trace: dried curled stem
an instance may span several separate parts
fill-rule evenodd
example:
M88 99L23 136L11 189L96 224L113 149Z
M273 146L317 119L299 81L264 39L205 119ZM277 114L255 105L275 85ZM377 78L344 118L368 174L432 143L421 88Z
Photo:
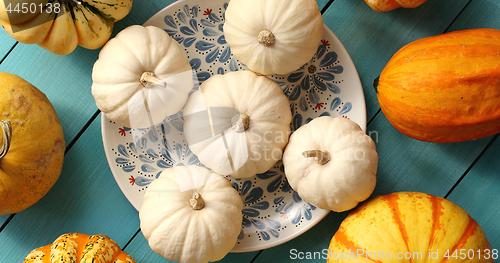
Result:
M140 83L145 87L146 87L150 85L157 85L161 86L166 87L167 83L164 81L156 77L154 73L152 72L145 72L141 75L140 79Z
M310 150L302 152L303 157L308 158L314 158L317 163L321 165L323 165L329 162L331 158L330 154L327 152L322 151L318 150Z
M12 134L12 128L10 120L4 120L0 121L0 127L2 128L3 136L3 142L2 147L0 150L0 159L2 159L7 153L10 147L10 145Z

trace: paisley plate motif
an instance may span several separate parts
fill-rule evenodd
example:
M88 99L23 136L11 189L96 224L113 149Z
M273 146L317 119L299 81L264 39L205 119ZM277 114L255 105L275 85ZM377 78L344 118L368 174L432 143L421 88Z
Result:
M299 69L288 75L268 76L279 84L288 98L293 116L291 127L294 130L316 117L325 115L348 118L356 122L366 131L366 112L364 95L357 71L349 55L342 44L329 28L324 25L324 35L313 58ZM163 169L179 165L203 165L190 150L183 135L183 115L182 111L165 119L162 123L146 129L131 129L117 125L102 115L102 135L107 159L114 177L125 196L138 211L141 207L144 192L152 181L156 179ZM325 217L330 211L319 209L302 201L296 192L292 190L285 177L283 165L280 160L273 168L252 178L240 179L228 178L242 197L244 202L242 231L232 252L245 252L265 249L281 244L298 236L312 227ZM228 72L248 69L233 56L223 34L224 15L228 0L199 1L195 0L178 1L162 10L147 21L144 25L153 25L163 29L183 46L196 77L194 91L198 89L199 84L215 74L224 74Z

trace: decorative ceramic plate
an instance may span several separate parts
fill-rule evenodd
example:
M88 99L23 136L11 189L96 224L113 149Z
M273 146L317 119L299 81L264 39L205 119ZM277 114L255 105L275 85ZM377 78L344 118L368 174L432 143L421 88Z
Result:
M289 75L269 76L282 87L284 93L289 99L290 108L293 114L292 131L316 117L327 115L348 118L356 122L365 130L366 126L366 113L364 97L359 77L351 58L341 43L331 30L324 26L324 35L312 60L299 69ZM202 165L188 147L183 134L183 116L182 111L167 118L161 123L146 129L132 129L120 126L110 121L102 114L102 132L105 151L112 172L121 190L136 209L140 209L144 193L148 186L160 173L163 169L179 165ZM247 179L229 179L242 197L244 202L242 230L237 243L232 252L244 252L265 249L281 244L298 236L312 227L326 216L329 211L317 208L304 202L290 186L285 178L283 165L280 160L273 168L266 172ZM223 34L224 13L227 7L227 0L200 1L194 0L178 1L162 10L144 24L162 28L183 46L197 78L193 91L198 89L200 83L215 74L224 74L231 71L246 70L248 68L233 57Z

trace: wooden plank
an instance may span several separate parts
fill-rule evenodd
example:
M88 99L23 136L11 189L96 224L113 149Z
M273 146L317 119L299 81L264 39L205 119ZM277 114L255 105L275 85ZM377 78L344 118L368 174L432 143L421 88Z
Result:
M485 233L490 244L493 249L500 250L500 228L498 224L498 218L500 218L500 163L498 159L500 152L500 139L496 135L496 139L484 154L450 195L448 199L466 210L478 223L482 228Z
M404 45L420 38L443 33L449 25L469 1L465 0L447 1L429 1L417 8L411 9L400 8L392 11L380 13L370 9L364 1L340 1L336 0L323 15L325 23L341 41L350 55L358 71L363 86L367 108L367 120L371 119L380 108L372 84L373 80L378 76L394 53Z
M139 227L139 220L136 211L124 196L117 185L110 171L102 146L100 118L91 124L88 129L66 155L62 175L49 193L33 206L15 215L13 219L0 234L0 255L11 262L22 262L24 257L33 249L53 242L59 235L70 232L79 232L89 234L104 234L110 237L123 247L136 232Z
M137 262L156 262L154 263L172 262L165 259L156 253L150 248L144 235L140 232L124 250L126 252L132 256ZM221 263L226 262L250 262L251 260L258 252L249 252L245 253L230 253L224 257L221 261L216 261Z
M498 0L483 0L481 1L470 1L466 8L457 19L450 28L449 32L450 31L465 29L478 28L491 28L500 29L500 6Z
M454 184L473 162L492 138L490 137L473 141L469 141L458 143L449 143L443 144L422 142L408 137L402 134L393 127L388 121L383 114L379 114L368 128L372 133L372 137L376 141L377 149L379 156L379 163L377 185L373 195L387 194L396 191L415 191L424 192L437 196L444 197Z

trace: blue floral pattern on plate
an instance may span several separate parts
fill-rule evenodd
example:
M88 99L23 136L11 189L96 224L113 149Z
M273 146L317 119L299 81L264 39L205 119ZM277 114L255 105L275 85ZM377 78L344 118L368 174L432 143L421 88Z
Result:
M288 98L293 116L291 127L294 130L318 116L342 116L358 122L362 127L366 126L366 117L363 93L356 70L343 46L328 28L324 26L325 30L324 36L313 58L299 69L287 75L274 75L269 77L279 84ZM162 170L179 165L202 165L188 147L183 134L183 118L182 111L165 119L162 123L146 129L132 129L116 125L102 116L102 128L104 145L109 164L115 178L122 191L137 210L141 207L143 194L150 183L158 177ZM268 248L285 242L301 234L317 223L329 212L305 203L287 182L282 162L278 161L273 168L266 172L251 178L239 179L228 178L234 187L240 194L244 203L242 229L233 252L253 251ZM177 2L161 11L144 24L161 27L185 49L194 72L195 90L199 88L199 84L213 75L249 69L231 54L231 50L225 40L223 29L225 11L228 5L226 0L201 1L186 0Z

